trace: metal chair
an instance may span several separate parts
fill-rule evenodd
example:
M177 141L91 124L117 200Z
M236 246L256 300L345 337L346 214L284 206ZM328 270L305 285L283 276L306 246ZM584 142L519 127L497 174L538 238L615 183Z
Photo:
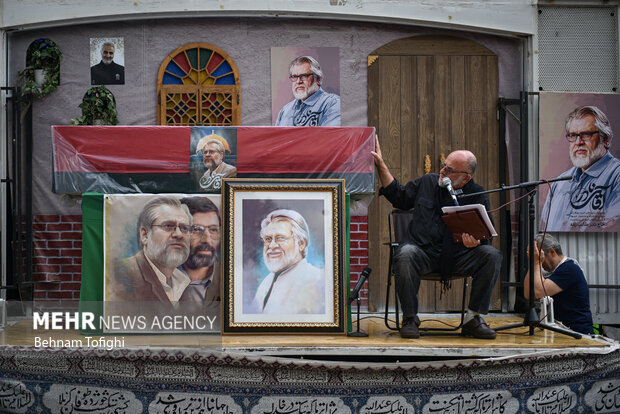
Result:
M395 316L395 326L391 326L389 322L389 302L392 279L395 277L393 267L393 261L396 250L401 242L406 240L409 224L413 218L414 210L406 210L394 209L389 214L388 218L389 234L390 238L389 247L390 248L388 274L384 321L387 328L391 330L400 330L399 309L399 303L396 288L394 288ZM429 328L419 327L420 335L443 334L450 334L461 329L466 311L465 307L467 295L468 279L468 275L453 275L451 280L458 279L463 279L463 295L461 311L461 319L459 325L453 328L443 328L439 327ZM438 273L429 273L421 277L422 280L441 282L441 275Z

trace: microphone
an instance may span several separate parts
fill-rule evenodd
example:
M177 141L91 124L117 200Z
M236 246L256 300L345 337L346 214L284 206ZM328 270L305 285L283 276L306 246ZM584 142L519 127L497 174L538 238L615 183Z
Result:
M442 183L444 186L449 192L454 202L454 205L458 206L459 204L456 195L456 193L452 186L450 178L446 177L442 178Z
M351 305L351 304L354 300L358 298L360 290L368 278L372 270L368 265L362 272L358 280L356 285L350 295L348 300L348 304Z

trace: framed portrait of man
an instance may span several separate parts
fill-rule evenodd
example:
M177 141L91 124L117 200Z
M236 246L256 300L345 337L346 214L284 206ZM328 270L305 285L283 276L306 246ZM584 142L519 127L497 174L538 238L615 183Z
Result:
M540 186L540 229L548 231L569 232L620 232L620 147L614 141L614 132L620 131L620 95L615 94L589 93L547 93L540 93L539 106L539 166L541 179L563 178L563 180Z
M91 85L120 85L125 84L124 38L119 37L117 38L90 38L90 59Z
M221 201L221 195L191 194L115 194L104 196L103 217L104 272L103 297L105 307L103 332L165 333L182 333L187 332L220 333L220 313Z
M223 236L223 332L326 332L343 333L345 317L343 234L344 216L344 180L289 180L225 179L224 184L224 201L223 212L224 226L227 230Z
M220 193L222 185L223 178L233 178L237 176L237 127L192 127L191 132L190 155L190 169L193 181L196 183L196 192Z
M299 47L292 46L288 47L271 47L272 105L272 126L341 126L340 83L339 48L335 47Z

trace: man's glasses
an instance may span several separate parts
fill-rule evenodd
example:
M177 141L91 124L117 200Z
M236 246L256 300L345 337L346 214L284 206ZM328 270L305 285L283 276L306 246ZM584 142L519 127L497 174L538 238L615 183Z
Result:
M565 135L566 139L570 142L574 142L578 139L581 138L581 140L585 142L589 142L595 134L599 133L601 131L595 130L597 131L590 131L578 133L569 133Z
M465 171L461 171L455 170L448 166L444 163L441 163L441 167L440 170L444 170L447 176L448 175L456 173L469 174L470 174L469 172Z
M190 230L192 235L202 235L208 232L211 237L219 237L220 235L220 226L216 225L207 226L197 225L192 225Z
M171 233L175 232L178 227L182 234L188 234L190 230L190 226L186 224L168 223L164 223L162 224L153 224L152 227L158 227L162 228L165 232Z
M312 73L305 73L307 74L293 75L289 75L289 78L291 82L297 82L300 78L302 81L306 81L309 77L315 75Z
M270 245L274 240L276 244L281 245L287 241L288 240L293 238L293 236L286 237L284 236L279 235L274 237L268 236L262 238L264 245L266 246Z

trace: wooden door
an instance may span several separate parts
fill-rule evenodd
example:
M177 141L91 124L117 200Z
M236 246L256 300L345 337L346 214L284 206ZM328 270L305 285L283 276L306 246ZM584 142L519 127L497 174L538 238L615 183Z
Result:
M469 148L478 158L478 167L473 179L488 189L498 187L499 155L498 121L496 117L498 97L498 67L497 56L484 47L466 39L440 36L418 36L392 42L374 51L368 58L368 123L376 128L384 158L392 173L403 184L428 172L439 172L439 165L452 150ZM387 219L391 206L384 197L375 197L369 208L369 264L374 270L370 283L370 311L384 310L389 251L385 243L389 241ZM419 293L419 312L430 312L460 309L462 294L462 282L452 283L452 289L439 300L441 288L439 283L423 281ZM498 282L490 309L500 309ZM492 207L498 205L499 197L494 195L490 197ZM499 216L494 212L493 218L498 228ZM499 247L499 238L495 238L496 247Z

